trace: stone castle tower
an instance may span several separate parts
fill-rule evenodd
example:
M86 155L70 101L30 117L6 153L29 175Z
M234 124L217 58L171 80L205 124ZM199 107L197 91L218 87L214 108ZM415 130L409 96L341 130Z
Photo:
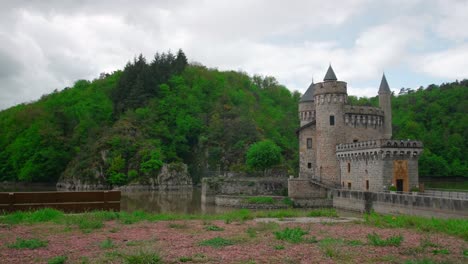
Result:
M418 170L417 165L419 156L422 150L422 143L417 141L392 140L391 92L384 74L379 89L379 107L357 106L348 104L347 83L338 80L330 64L322 83L316 83L312 82L300 100L299 105L300 128L298 129L300 160L299 177L290 180L289 185L290 196L306 198L316 195L309 186L315 183L324 186L346 188L356 190L381 191L391 185L397 186L400 191L409 191L410 187L418 184Z

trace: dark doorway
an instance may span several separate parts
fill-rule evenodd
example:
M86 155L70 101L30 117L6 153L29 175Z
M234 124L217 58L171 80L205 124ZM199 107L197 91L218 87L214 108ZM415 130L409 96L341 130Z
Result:
M404 180L402 179L397 179L396 182L397 191L399 192L403 192L403 184Z

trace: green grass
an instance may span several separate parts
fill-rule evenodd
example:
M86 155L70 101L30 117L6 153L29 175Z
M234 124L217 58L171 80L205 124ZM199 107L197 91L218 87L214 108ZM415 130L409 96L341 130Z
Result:
M48 243L48 241L41 240L37 239L27 239L17 238L15 243L9 244L8 246L9 248L18 249L34 249L43 247L47 247Z
M403 215L394 216L390 215L382 215L374 213L364 215L365 224L383 228L407 228L416 229L420 231L429 233L438 232L460 237L467 241L468 241L468 220L464 219L446 219L428 218L415 216Z
M295 228L284 228L286 229L280 231L274 232L275 237L279 240L284 240L293 243L298 243L303 241L303 236L307 234L308 234L308 232L301 229L302 228L297 227Z
M219 237L215 237L215 238L202 241L198 244L201 246L209 246L215 248L219 248L231 245L235 244L234 243L233 241Z
M224 231L224 228L219 227L215 225L209 225L205 227L205 230L208 231Z
M254 197L250 197L245 199L244 202L248 203L249 204L274 204L275 202L275 200L271 197L258 196Z
M61 264L65 263L68 258L67 256L58 256L54 257L50 259L49 259L47 263L50 264Z
M285 249L285 246L283 245L275 245L274 248L276 250L281 250Z
M335 209L331 208L320 208L322 209L317 209L310 212L307 216L312 217L338 217L338 214Z
M115 247L115 246L113 242L110 238L105 239L107 240L102 241L99 245L100 248L103 249L110 249Z
M450 251L447 249L436 249L431 252L435 255L446 255L450 254Z
M374 233L372 233L367 236L369 244L375 246L400 246L401 242L403 241L403 237L402 235L398 235L392 236L386 239L382 239L378 234Z

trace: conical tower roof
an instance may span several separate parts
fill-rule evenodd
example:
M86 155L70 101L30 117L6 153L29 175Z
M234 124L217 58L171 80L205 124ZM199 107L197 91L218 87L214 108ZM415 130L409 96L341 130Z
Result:
M312 79L312 82L306 91L301 98L299 102L313 101L314 99L314 82Z
M337 78L332 68L331 64L330 64L326 74L324 78L324 81L337 81Z
M387 82L385 74L383 74L383 75L380 86L379 91L379 93L391 93L391 91L389 87L388 82Z

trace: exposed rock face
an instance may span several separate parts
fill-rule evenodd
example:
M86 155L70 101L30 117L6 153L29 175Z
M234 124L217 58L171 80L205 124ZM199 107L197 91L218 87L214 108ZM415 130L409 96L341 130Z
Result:
M173 163L169 164L164 164L159 174L157 179L160 190L170 190L183 188L188 187L192 188L192 180L189 174L187 169L187 165L182 163Z
M164 164L157 176L153 178L148 178L144 179L144 182L140 181L123 186L118 187L118 189L129 191L136 190L177 190L181 189L192 188L192 178L188 172L187 165L182 163L173 163L169 164ZM94 179L100 179L93 181L85 181L87 180L76 177L66 178L62 178L56 185L58 189L75 190L94 190L109 189L113 187L105 183L104 176L97 171Z

